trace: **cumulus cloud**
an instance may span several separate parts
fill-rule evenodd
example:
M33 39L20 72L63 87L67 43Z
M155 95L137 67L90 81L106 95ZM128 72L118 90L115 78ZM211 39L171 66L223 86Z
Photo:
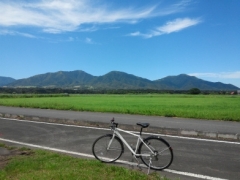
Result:
M119 22L130 23L137 23L139 20L158 16L162 16L172 14L181 11L187 5L189 1L187 0L180 1L180 3L176 4L166 7L160 9L158 5L154 5L146 7L138 8L129 7L123 8L118 8L104 4L104 1L84 0L36 0L32 1L22 0L17 1L15 0L2 0L0 3L0 10L1 14L0 19L0 27L10 28L13 27L25 27L27 26L40 28L41 30L47 33L60 33L64 32L80 30L82 25L89 25L94 28L88 29L93 31L97 29L90 25L94 24L113 23ZM86 27L81 30L88 30Z
M139 31L132 33L128 34L131 36L141 36L145 38L150 38L155 36L159 36L165 34L169 34L175 32L177 32L192 26L199 24L202 21L199 19L181 18L178 18L176 19L168 22L164 25L158 27L152 30L148 33L140 33Z
M210 78L215 78L230 79L240 79L240 71L235 71L237 72L228 72L212 73L194 73L188 74L191 76L201 77Z

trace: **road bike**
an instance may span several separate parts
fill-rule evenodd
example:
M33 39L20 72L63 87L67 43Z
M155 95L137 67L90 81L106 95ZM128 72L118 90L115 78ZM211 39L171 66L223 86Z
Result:
M141 127L139 135L135 133L118 128L118 123L114 122L114 117L111 121L111 125L110 128L113 133L104 135L96 139L92 146L92 150L94 157L102 162L110 163L115 161L119 159L124 152L124 144L131 152L133 156L137 161L139 167L139 163L138 159L140 158L143 163L148 167L148 174L150 169L150 168L156 170L162 170L169 167L173 160L173 152L172 148L167 141L160 137L156 136L150 136L146 138L142 139L142 132L143 128L146 128L151 124L147 123L137 123L137 125ZM131 147L127 141L123 137L120 133L120 131L131 135L137 137L137 140L135 148Z

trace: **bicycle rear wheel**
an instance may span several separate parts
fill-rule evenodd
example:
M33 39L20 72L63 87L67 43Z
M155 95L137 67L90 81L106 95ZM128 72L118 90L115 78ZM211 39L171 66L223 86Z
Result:
M95 140L95 141L93 144L92 149L93 155L94 155L96 159L100 160L100 161L108 163L113 162L120 158L123 152L123 144L121 140L117 137L115 136L113 140L112 138L113 136L112 134L108 134L103 136L102 136ZM112 140L112 143L111 141Z
M147 146L143 143L140 144L139 148L139 152L140 154L151 155L149 156L140 156L141 159L143 163L149 167L149 165L151 169L160 170L164 169L170 166L173 160L173 153L172 149L168 143L163 139L158 137L149 137L143 140L147 144ZM154 154L147 148L149 147L154 153Z

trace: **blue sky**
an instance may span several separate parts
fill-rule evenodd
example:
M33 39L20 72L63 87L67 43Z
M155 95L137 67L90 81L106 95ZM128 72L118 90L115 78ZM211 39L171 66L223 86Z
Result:
M11 77L19 79L49 72L81 70L96 76L103 75L114 70L124 72L152 80L156 80L170 75L189 74L208 81L229 83L240 87L240 0L234 0L127 0L114 0L110 1L104 0L0 0L0 76Z

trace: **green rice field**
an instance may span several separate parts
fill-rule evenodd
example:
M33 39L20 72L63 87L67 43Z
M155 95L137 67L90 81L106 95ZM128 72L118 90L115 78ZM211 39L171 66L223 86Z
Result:
M103 112L109 112L127 114L137 114L154 116L177 117L219 120L236 121L240 121L240 96L234 95L184 95L162 94L150 94L136 95L132 94L122 95L89 95L86 94L82 95L57 96L49 95L40 96L33 95L23 96L8 96L0 95L0 105L5 106L28 107L34 108L67 110L80 111Z

